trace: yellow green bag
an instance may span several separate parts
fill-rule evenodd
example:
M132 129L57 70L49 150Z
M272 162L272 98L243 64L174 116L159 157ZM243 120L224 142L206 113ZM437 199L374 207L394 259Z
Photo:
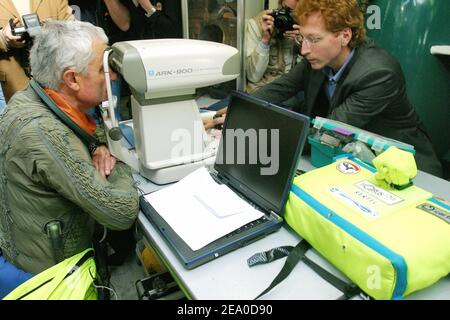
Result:
M22 284L6 296L4 300L97 300L97 291L94 285L94 280L96 276L96 268L93 249L88 249L72 257L68 258L56 265L38 274Z
M392 189L380 183L375 177L376 173L375 169L355 159L342 159L330 165L305 173L294 180L289 199L286 206L285 221L331 263L347 276L362 290L374 299L399 299L431 285L450 273L450 206L434 198L429 192L414 186L401 190Z

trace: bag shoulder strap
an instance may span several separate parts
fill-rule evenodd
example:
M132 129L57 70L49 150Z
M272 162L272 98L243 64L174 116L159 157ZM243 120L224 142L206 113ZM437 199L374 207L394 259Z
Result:
M256 297L255 300L266 294L285 279L286 279L293 269L302 258L310 247L309 243L305 241L301 241L291 250L285 263L282 269L267 288Z
M321 277L343 293L343 295L337 299L342 300L348 299L361 293L361 291L357 286L352 283L347 283L326 270L305 256L307 251L311 246L306 240L302 240L294 247L290 246L278 247L262 253L258 253L249 258L247 262L250 268L255 265L268 263L281 258L287 256L286 262L281 270L268 287L255 298L255 300L266 294L285 279L286 279L300 260L316 272Z

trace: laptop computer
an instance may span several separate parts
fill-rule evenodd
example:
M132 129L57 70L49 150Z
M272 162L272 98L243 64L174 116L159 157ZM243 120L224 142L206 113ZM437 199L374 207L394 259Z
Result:
M264 214L261 218L251 222L195 251L190 248L186 243L157 212L142 195L140 201L142 211L150 221L160 232L185 268L192 269L225 254L255 241L280 228L283 222L282 217L291 186L308 132L310 121L308 117L285 109L241 92L232 92L226 119L222 131L222 136L214 167L210 172L213 178L220 184L225 184L241 197Z

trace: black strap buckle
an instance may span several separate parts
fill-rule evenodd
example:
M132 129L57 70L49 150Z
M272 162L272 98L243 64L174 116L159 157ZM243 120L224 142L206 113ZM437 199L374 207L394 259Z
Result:
M354 284L352 283L351 283L347 285L344 290L344 294L347 299L349 299L360 294L361 293L361 289Z

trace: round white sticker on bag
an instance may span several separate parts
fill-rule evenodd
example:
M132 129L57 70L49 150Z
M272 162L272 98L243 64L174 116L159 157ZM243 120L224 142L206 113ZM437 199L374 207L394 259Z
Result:
M337 165L337 169L341 172L345 174L357 174L361 170L359 166L351 162L343 161L345 162L342 162Z

